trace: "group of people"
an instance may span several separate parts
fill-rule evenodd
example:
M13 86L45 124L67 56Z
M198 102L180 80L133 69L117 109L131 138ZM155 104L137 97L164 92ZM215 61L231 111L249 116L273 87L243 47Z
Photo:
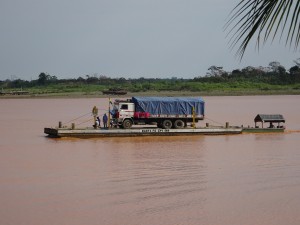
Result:
M95 129L100 128L101 128L101 120L98 115L98 109L95 105L92 110L92 114L94 118L94 122L93 126ZM103 126L103 128L107 129L108 127L108 117L106 113L105 112L102 118ZM112 117L110 120L110 127L112 128L117 126L116 123L116 122ZM112 110L111 112L110 110L110 114L113 116Z
M105 112L102 118L103 124L104 129L105 128L108 128L107 122L108 124L108 118ZM95 128L100 128L101 126L101 121L99 117L100 116L97 116L95 121L94 128L97 129Z

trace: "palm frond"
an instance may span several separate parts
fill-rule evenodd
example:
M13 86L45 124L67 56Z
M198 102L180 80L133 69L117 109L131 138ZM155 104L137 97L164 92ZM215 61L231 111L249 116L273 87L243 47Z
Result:
M300 17L299 18L300 10L300 0L243 0L234 7L235 8L231 11L230 16L225 25L225 30L228 31L226 36L229 37L229 45L231 49L239 45L236 54L236 56L242 59L251 40L256 37L256 45L259 50L261 42L264 44L271 38L273 42L280 32L280 39L285 38L285 44L290 46L294 45L295 49L298 47L300 39L300 23L299 25Z

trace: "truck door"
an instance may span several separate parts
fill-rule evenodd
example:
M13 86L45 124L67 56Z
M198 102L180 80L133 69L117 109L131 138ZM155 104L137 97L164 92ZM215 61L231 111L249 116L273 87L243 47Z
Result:
M119 108L120 114L120 118L132 118L134 114L134 104L132 103L121 103Z
M128 104L121 104L119 108L119 118L124 118L128 117Z

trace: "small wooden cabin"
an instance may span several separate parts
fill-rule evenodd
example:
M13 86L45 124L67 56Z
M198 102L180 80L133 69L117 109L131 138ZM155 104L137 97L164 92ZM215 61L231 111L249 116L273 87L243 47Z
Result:
M268 128L285 128L279 124L281 123L285 123L285 121L284 117L280 114L258 114L254 119L255 124L255 128L259 128L259 126L257 126L257 122L261 122L262 126L263 129L264 127L264 123L269 123L269 127ZM273 123L277 123L278 124L277 127L275 127Z

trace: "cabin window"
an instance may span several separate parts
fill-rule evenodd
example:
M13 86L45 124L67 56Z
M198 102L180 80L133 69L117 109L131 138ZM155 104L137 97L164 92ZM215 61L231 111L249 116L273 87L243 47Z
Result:
M128 110L128 105L121 105L121 109L124 110Z

